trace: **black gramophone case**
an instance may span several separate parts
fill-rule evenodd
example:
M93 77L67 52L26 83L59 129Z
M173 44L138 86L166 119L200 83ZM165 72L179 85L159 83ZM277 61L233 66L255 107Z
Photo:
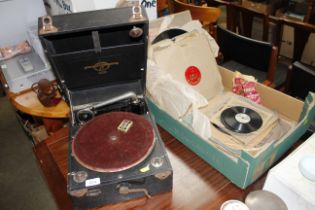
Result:
M111 94L118 95L126 89L115 86L127 85L131 86L136 93L143 94L145 87L145 81L147 50L147 44L148 22L146 17L143 13L143 19L133 20L133 16L131 8L116 8L118 9L102 10L49 17L46 19L39 19L39 28L40 38L48 58L59 81L64 86L71 91L84 90L99 87L106 87ZM47 31L42 30L45 21L52 21L52 29Z
M55 16L47 16L39 19L39 36L47 56L51 64L64 96L69 104L71 110L69 144L68 181L68 192L75 206L81 208L87 208L131 199L144 196L147 194L151 195L172 190L172 169L154 121L146 105L145 95L146 68L148 33L148 20L144 10L139 7L127 7ZM141 163L126 170L115 172L99 172L88 169L83 166L73 157L71 145L76 134L85 123L94 116L78 115L82 110L97 116L113 111L132 112L141 115L151 123L154 129L155 144L153 150ZM131 93L137 97L128 98Z

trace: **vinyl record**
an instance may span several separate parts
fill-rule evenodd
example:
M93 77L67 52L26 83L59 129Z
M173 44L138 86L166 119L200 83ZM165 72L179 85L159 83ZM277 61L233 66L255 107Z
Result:
M186 31L182 29L176 28L172 28L174 29L169 29L162 32L152 41L152 44L154 44L160 41L167 39L172 39L177 36L183 34L187 32L188 31Z
M261 116L255 111L251 109L245 107L239 106L236 106L225 109L221 114L221 121L224 126L228 129L235 132L240 133L249 133L257 130L261 127L263 122Z

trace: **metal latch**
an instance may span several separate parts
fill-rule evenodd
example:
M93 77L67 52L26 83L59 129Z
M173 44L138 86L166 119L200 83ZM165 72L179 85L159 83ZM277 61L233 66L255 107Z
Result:
M130 194L128 193L132 193L143 192L148 198L152 198L151 197L148 192L147 189L143 188L130 188L127 186L118 186L118 190L120 194L125 195Z

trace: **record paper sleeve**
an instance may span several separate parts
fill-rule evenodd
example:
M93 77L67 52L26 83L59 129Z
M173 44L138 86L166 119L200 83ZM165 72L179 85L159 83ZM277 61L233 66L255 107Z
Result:
M151 58L160 68L165 74L170 74L173 79L190 86L200 93L208 100L222 93L224 88L223 87L221 75L220 75L217 64L212 52L207 39L204 34L196 32L190 32L176 37L175 41L165 40L151 46L150 53ZM193 66L196 67L200 73L198 73L197 83L195 79L191 80L187 80L187 69Z

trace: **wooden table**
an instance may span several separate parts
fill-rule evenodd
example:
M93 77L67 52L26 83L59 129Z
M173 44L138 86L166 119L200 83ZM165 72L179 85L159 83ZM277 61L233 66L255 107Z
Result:
M63 99L56 106L50 107L46 107L41 104L37 97L36 93L29 89L25 89L18 93L11 92L7 83L6 79L0 67L0 80L4 88L5 92L11 103L16 109L22 112L30 115L34 117L38 117L42 119L44 125L48 133L54 132L62 127L64 119L69 117L69 107Z
M9 99L16 109L33 116L48 118L67 118L69 113L69 108L67 104L66 104L64 100L61 100L56 106L52 107L46 107L41 104L37 97L36 93L34 92L29 88L25 89L18 93L15 93L11 92L8 85L5 77L2 71L1 66L0 69L0 80Z
M30 115L33 117L39 117L43 123L45 127L48 134L50 134L58 130L63 126L64 122L69 116L69 107L63 99L56 106L50 107L46 107L41 104L37 97L36 93L29 89L18 94L14 94L10 92L7 92L7 95L13 106L18 110L22 112Z
M41 104L37 97L36 93L31 90L27 90L20 94L11 94L10 93L9 98L11 102L15 107L17 109L21 111L30 115L35 116L47 118L67 118L69 113L69 108L67 104L66 104L64 100L61 100L56 106L50 107L46 107Z
M264 176L250 186L245 190L239 189L220 173L188 149L163 129L159 128L169 156L173 169L173 191L155 196L149 199L145 197L133 200L105 206L96 209L155 209L208 209L215 210L220 209L221 204L226 200L233 199L244 201L248 192L257 189L261 189L265 178ZM72 205L66 191L67 164L68 136L68 128L63 128L47 139L34 147L34 152L37 158L39 164L47 181L49 187L55 198L57 204L60 209L69 210L73 209Z
M15 95L17 94L9 94L9 99L16 109L22 112L30 115L34 117L40 117L49 135L50 134L58 130L62 127L64 123L64 119L69 118L69 106L62 99L56 106L50 107L46 107L41 104L37 97L36 93L31 90L26 90L21 94Z

